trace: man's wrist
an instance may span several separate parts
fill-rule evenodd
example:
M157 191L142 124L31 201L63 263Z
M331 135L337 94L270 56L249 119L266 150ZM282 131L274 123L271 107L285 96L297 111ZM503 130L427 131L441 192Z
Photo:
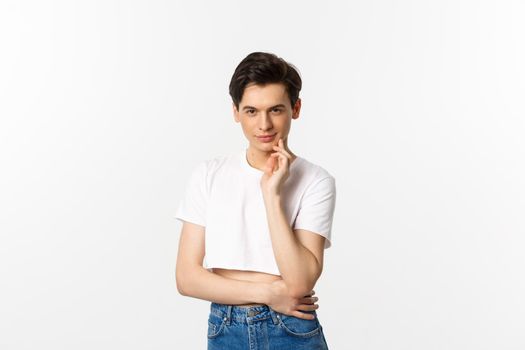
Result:
M257 295L255 296L256 300L255 301L256 303L265 304L269 304L271 300L271 294L270 283L264 282L255 282L256 284Z
M279 207L281 204L281 195L277 193L263 193L263 200L265 204L266 207Z

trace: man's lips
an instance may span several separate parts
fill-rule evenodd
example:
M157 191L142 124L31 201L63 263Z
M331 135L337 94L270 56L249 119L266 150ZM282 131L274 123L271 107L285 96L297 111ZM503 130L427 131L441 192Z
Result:
M274 138L276 134L272 134L274 135L258 136L257 137L258 139L263 142L271 142Z

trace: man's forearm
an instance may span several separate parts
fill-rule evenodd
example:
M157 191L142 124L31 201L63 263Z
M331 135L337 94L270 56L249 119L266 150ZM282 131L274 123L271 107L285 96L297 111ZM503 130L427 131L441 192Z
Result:
M310 251L299 242L293 231L288 223L282 207L280 195L266 195L264 198L272 245L277 265L281 275L293 295L298 296L302 296L308 293L314 286L318 277L319 265L316 258Z
M200 266L192 269L179 278L184 280L177 283L180 293L183 295L214 302L218 303L235 305L239 304L256 303L267 304L269 292L269 284L261 282L244 281L227 278L213 273Z

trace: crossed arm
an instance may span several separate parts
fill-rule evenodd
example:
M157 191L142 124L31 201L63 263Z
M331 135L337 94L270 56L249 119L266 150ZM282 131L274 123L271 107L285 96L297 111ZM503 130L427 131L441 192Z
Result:
M218 303L235 305L249 303L262 303L266 304L270 294L269 285L265 283L238 280L227 278L206 270L203 266L204 252L205 254L204 243L205 227L189 222L184 222L180 238L176 266L176 280L177 288L180 294Z
M227 278L210 272L203 267L205 227L188 222L184 222L180 238L176 267L176 281L178 290L180 294L219 303L230 304L262 303L267 305L271 296L270 283L244 281ZM293 296L300 297L309 293L321 272L324 238L305 230L296 230L294 235L284 218L282 207L278 206L270 210L270 215L278 218L275 225L271 225L272 242L276 257L277 263L283 279ZM313 253L306 246L317 251L317 255ZM279 236L275 240L273 236Z

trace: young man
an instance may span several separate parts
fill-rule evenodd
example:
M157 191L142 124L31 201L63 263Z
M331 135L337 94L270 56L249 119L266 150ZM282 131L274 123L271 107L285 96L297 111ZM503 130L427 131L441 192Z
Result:
M297 70L290 64L271 53L253 52L241 61L234 73L229 86L235 122L239 123L250 146L240 152L200 162L193 170L175 217L183 222L178 252L176 272L177 289L183 295L211 301L208 323L208 349L228 349L256 343L274 349L296 344L307 345L313 349L328 349L317 313L313 288L323 269L323 251L331 245L331 230L336 196L335 179L325 169L294 154L287 145L292 119L298 119L301 106L299 95L302 83Z

